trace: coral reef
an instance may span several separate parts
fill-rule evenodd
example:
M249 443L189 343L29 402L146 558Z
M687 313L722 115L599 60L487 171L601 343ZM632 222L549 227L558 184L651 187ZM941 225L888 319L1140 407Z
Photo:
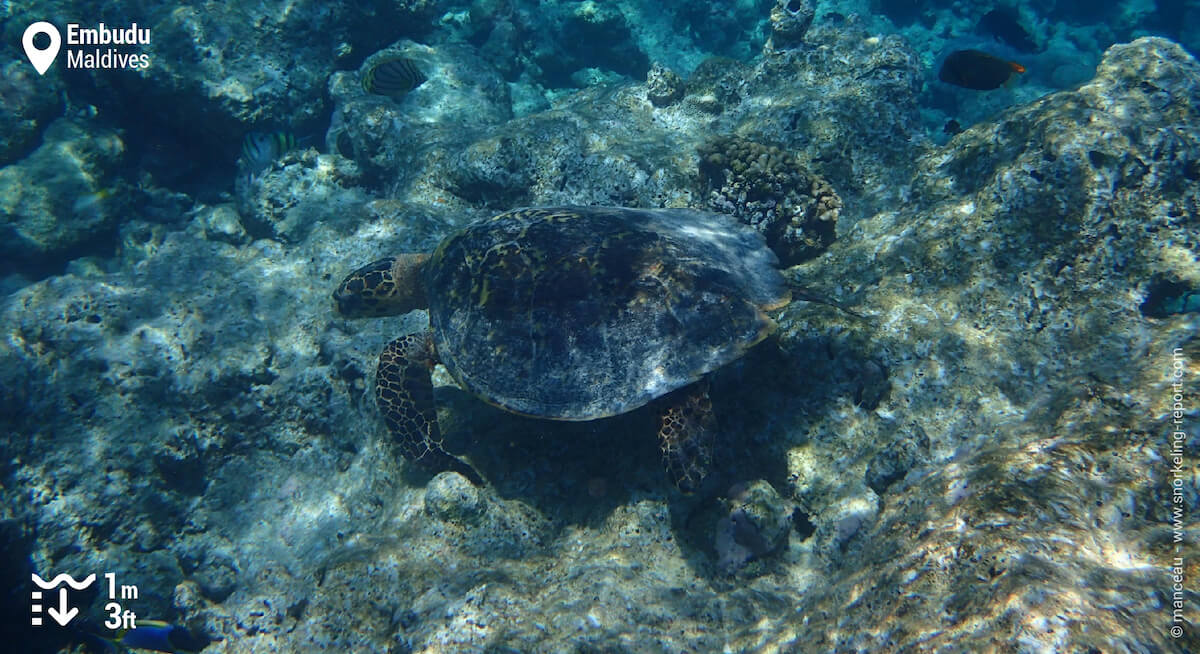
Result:
M553 53L545 53L536 59L544 70L559 68L600 67L638 79L644 78L649 66L648 57L643 53L634 39L629 23L617 4L583 0L566 17L561 27L560 36L554 41L558 46ZM562 56L564 49L567 57Z
M890 427L881 424L881 430L887 430L891 439L888 445L877 452L867 465L866 472L866 485L880 497L894 484L905 477L912 468L929 455L930 440L919 425L915 425L908 429L902 429L897 426Z
M791 518L795 507L786 500L766 481L762 479L736 485L728 491L728 497L725 501L727 514L719 519L716 526L715 547L718 567L727 574L732 574L740 570L752 560L765 557L785 546L791 527Z
M76 71L73 86L77 102L94 104L110 121L143 135L146 149L157 143L175 143L179 152L154 163L153 175L168 175L189 161L220 162L235 159L241 134L249 129L285 128L305 135L326 121L330 108L326 87L330 72L404 36L414 37L426 34L447 4L439 0L406 0L353 7L302 0L285 2L272 0L246 7L215 4L174 6L143 2L103 10L64 2L57 8L16 6L10 23L26 25L53 15L84 21L106 20L110 25L135 22L151 31L150 43L139 48L152 64L140 69Z
M842 206L841 200L828 182L814 175L802 166L794 155L777 147L765 145L737 137L717 137L699 147L699 169L709 190L708 205L716 211L732 215L760 231L786 267L816 257L835 240L837 219Z
M687 79L687 92L695 106L705 113L720 114L728 107L736 106L742 101L745 79L749 74L747 66L739 61L722 57L708 57L698 65Z
M393 195L398 194L407 182L421 183L414 179L448 151L458 151L466 141L486 127L502 123L512 117L508 88L498 74L470 48L455 44L433 47L402 41L372 55L357 72L338 72L331 76L329 85L336 107L326 138L327 149L355 161L362 171L365 184L382 186ZM361 77L375 60L400 55L416 61L428 78L424 83L398 100L368 93L362 88Z
M1111 47L1079 86L1036 100L1057 61L1071 61L1064 34L1098 43L1137 24L1135 11L1109 11L1114 26L1036 25L1050 46L1025 87L931 109L926 56L973 18L950 6L879 1L911 38L878 32L888 18L822 15L788 48L767 14L802 3L460 3L421 1L350 7L290 2L241 7L142 5L155 34L150 69L41 78L40 97L20 97L29 80L7 67L0 87L17 93L0 120L13 128L0 177L5 260L14 264L0 304L0 537L7 547L0 573L28 611L28 574L110 572L143 590L131 607L141 618L171 620L216 638L205 652L678 651L984 651L1004 642L1029 651L1181 651L1198 648L1192 624L1177 638L1167 632L1172 573L1200 580L1195 532L1200 503L1194 468L1200 450L1197 319L1186 294L1199 287L1200 65L1177 44L1151 37ZM674 496L660 469L647 411L589 423L540 423L484 407L433 371L447 448L481 470L488 487L406 465L388 440L369 397L376 355L389 338L424 327L422 314L353 325L333 316L328 295L348 266L396 251L426 251L461 224L523 203L704 207L712 192L781 243L796 219L788 276L867 317L797 301L775 314L777 334L710 379L720 427L720 495ZM302 145L234 187L233 154L246 131L294 127ZM396 53L420 62L429 80L399 99L365 94L360 77L374 59ZM713 58L693 69L678 99L665 75L647 76L650 59L684 73L713 51L748 56L771 32L772 45L752 62ZM799 214L839 195L846 203L826 234ZM2 29L9 54L34 10L14 4ZM964 108L962 132L936 142L950 105ZM659 42L641 18L657 14L679 23ZM178 124L188 135L164 156L153 146ZM323 154L304 139L332 117ZM679 43L708 41L713 48L663 56ZM630 79L571 91L580 80L612 79L614 70ZM76 597L83 613L102 617L102 602ZM1191 592L1179 599L1187 616L1198 610ZM94 100L99 116L74 115Z
M684 93L684 82L676 73L656 62L648 72L646 81L647 97L654 106L663 107L672 104L680 99Z
M771 37L767 47L768 51L793 47L799 45L813 21L815 14L814 4L808 0L777 0L770 13Z
M702 46L705 52L722 56L744 59L756 52L762 46L764 39L759 26L767 16L768 1L719 3L701 2L684 2L651 6L671 17L673 28L687 30Z
M24 266L40 272L59 269L70 259L86 254L109 252L115 245L115 231L121 215L126 209L129 190L116 175L125 153L125 143L118 132L67 119L59 119L48 127L43 136L44 143L26 158L0 169L0 258L6 262L2 267Z
M311 148L287 155L273 167L257 177L244 181L246 188L239 194L241 225L249 236L255 238L273 238L285 242L300 242L321 219L338 221L350 215L363 214L367 197L357 185L360 175L355 163L338 155L321 155ZM212 228L229 235L224 240L237 237L239 229L226 223L212 223Z
M4 100L0 105L0 165L6 165L27 154L34 148L47 123L62 112L62 96L56 92L58 84L52 84L55 78L48 80L41 78L23 61L14 59L0 69L0 95Z
M898 38L869 38L860 25L851 23L840 29L813 28L805 39L820 47L790 49L750 64L710 57L688 76L683 99L657 107L649 96L661 83L656 76L647 83L594 86L557 99L552 109L514 118L513 97L497 72L467 48L450 44L428 47L400 42L386 51L423 62L429 80L397 102L363 93L355 75L335 72L329 85L335 105L333 123L325 138L328 148L356 161L363 173L365 186L385 188L389 197L406 202L453 206L480 204L500 210L518 204L618 204L630 206L694 206L695 163L676 154L694 150L715 134L737 134L754 142L774 144L809 163L864 215L897 199L903 189L893 182L911 170L917 94L921 77L917 57ZM469 82L453 81L469 74Z

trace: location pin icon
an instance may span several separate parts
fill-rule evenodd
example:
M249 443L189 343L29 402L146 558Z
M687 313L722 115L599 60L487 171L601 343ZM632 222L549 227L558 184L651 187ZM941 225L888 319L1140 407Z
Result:
M28 58L39 74L43 75L51 66L59 51L61 43L61 37L59 32L53 24L44 21L40 21L32 24L25 30L22 41L23 48ZM41 33L46 34L50 40L49 46L45 49L37 49L34 44L34 38Z

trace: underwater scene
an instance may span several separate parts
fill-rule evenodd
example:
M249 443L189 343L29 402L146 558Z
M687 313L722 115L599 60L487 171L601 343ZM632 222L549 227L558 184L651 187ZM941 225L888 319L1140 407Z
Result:
M20 653L869 653L1200 653L1200 3L1196 0L361 0L152 1L0 1L0 652Z

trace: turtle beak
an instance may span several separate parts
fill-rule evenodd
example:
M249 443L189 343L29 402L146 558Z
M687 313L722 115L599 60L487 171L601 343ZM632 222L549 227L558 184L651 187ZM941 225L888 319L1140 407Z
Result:
M392 303L382 302L379 298L349 289L344 284L332 294L333 308L338 315L344 318L358 318L381 317L401 314Z

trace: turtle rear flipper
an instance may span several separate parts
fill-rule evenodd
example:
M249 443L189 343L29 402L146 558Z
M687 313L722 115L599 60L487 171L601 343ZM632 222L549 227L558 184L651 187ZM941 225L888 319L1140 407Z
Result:
M426 330L401 337L390 342L380 354L376 377L376 401L388 428L405 458L433 470L450 470L460 473L476 485L483 484L480 476L468 465L447 453L443 448L433 395L433 387L430 373L436 361L430 332Z
M659 438L665 464L669 474L681 491L689 494L699 489L710 468L714 438L717 427L706 382L702 380L669 395L662 400L660 417Z

